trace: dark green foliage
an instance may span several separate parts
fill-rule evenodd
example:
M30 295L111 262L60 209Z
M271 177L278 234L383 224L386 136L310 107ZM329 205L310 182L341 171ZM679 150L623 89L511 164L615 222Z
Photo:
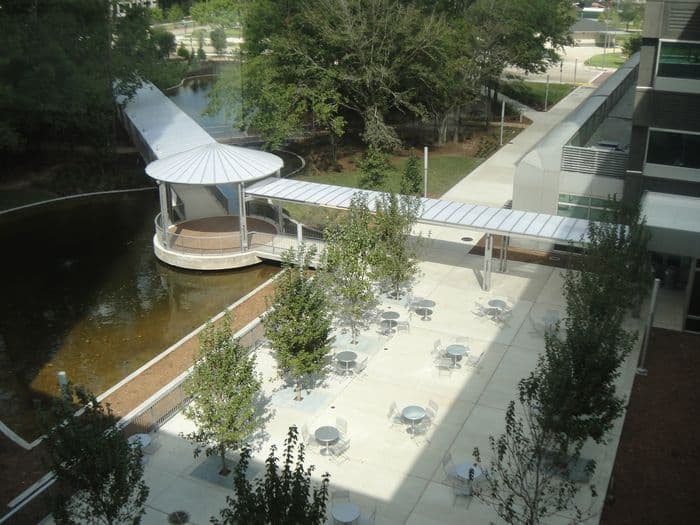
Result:
M405 165L400 184L400 193L404 195L414 195L418 196L422 195L422 191L424 182L418 158L414 150L411 150L410 155Z
M114 19L110 15L111 2L107 0L37 0L32 2L5 2L0 10L0 32L4 56L0 66L0 151L37 150L44 142L71 145L88 145L101 150L109 148L113 139L114 95L132 96L144 78L151 79L170 66L160 58L151 35L148 10L137 7L127 9L125 15Z
M203 48L204 47L199 47L197 51L197 58L200 60L206 60L207 56L206 57L206 53Z
M178 22L182 20L185 15L184 11L180 5L176 3L169 7L166 12L167 20L171 22Z
M624 54L628 58L635 53L640 51L642 46L642 35L634 35L629 38L624 42L622 46L622 50Z
M628 205L613 200L609 205L612 210L606 219L613 222L590 223L583 255L575 269L567 272L564 282L564 293L566 300L566 318L562 335L547 334L544 354L540 357L537 370L521 382L521 388L540 405L540 423L559 439L561 454L566 454L570 446L579 447L588 437L601 443L624 408L624 399L616 393L615 383L620 374L620 367L632 348L637 335L622 328L623 322L630 309L641 303L648 292L653 275L647 250L648 234L639 218L639 206L634 204Z
M304 444L298 444L298 432L296 427L290 427L285 443L284 455L281 461L276 455L276 448L274 444L266 461L264 478L251 482L246 478L251 452L249 448L244 448L239 462L234 471L234 497L227 496L227 507L221 510L219 518L211 517L211 522L216 525L319 525L325 522L330 474L323 474L319 487L314 485L310 477L315 467L304 465L305 455Z
M383 187L387 174L391 167L385 154L374 146L370 145L365 152L362 159L359 164L360 174L361 172L360 183L360 188L379 190Z
M191 401L184 411L185 416L197 423L197 430L185 437L198 445L194 453L196 458L204 450L207 456L219 454L221 460L221 474L228 473L225 456L226 450L234 450L242 446L261 425L262 420L260 411L256 405L260 389L261 381L255 370L255 357L248 349L243 347L238 339L233 338L230 316L227 314L218 328L209 324L200 336L200 348L194 368L183 387L186 395Z
M217 54L223 54L227 47L226 34L224 28L219 26L210 32L210 37L211 43L215 50Z
M278 279L273 299L269 305L272 309L264 319L265 333L276 355L278 366L283 373L291 375L299 385L297 399L300 399L301 378L320 372L325 366L325 359L330 349L330 334L331 320L330 305L324 288L320 281L309 274L307 269L315 252L302 246L298 251L292 250L285 253L283 264L285 270L282 276Z
M182 58L186 60L187 60L191 59L189 50L186 48L184 43L185 42L181 43L177 50L177 55Z
M590 509L582 510L574 502L580 486L569 477L569 465L574 465L579 458L578 451L572 455L569 463L558 467L549 452L556 444L555 436L540 425L537 413L527 398L521 396L522 416L516 413L514 401L510 402L506 412L504 433L496 438L489 436L489 458L483 457L477 446L473 453L476 463L488 472L484 481L480 481L474 492L477 498L493 508L501 519L510 524L523 525L537 525L560 513L573 516L570 523L580 523L591 517ZM591 474L595 465L591 463L586 468ZM596 497L595 487L590 486L592 497Z
M52 513L57 524L91 523L108 525L125 523L138 524L145 511L144 507L149 491L143 480L142 452L140 446L130 446L124 433L115 427L116 421L110 407L101 405L92 394L82 388L69 385L62 389L62 397L56 400L48 413L43 414L46 437L44 441L52 472L57 476L59 494ZM85 408L79 416L75 415L76 406Z
M171 53L175 52L177 48L175 35L171 32L163 29L154 29L152 35L158 51L159 58L168 58Z

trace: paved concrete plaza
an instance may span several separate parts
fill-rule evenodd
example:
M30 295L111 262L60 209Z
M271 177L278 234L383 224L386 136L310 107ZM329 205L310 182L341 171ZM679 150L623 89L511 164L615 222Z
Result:
M344 461L332 461L315 448L307 455L307 463L316 465L315 477L326 471L331 474L331 491L346 488L363 512L359 523L363 523L376 505L378 524L427 524L500 523L493 511L472 498L454 497L440 462L448 450L456 463L471 461L474 446L487 450L488 436L503 432L505 407L515 396L515 384L535 366L537 356L543 347L541 320L549 310L563 311L561 269L510 261L507 274L493 273L490 293L480 291L482 257L468 255L466 246L435 239L425 243L421 274L412 293L436 302L432 316L425 321L394 301L385 300L379 311L393 310L410 323L410 334L402 331L388 338L380 334L377 323L363 332L357 353L370 357L364 375L344 378L331 373L325 382L307 394L301 402L294 401L293 389L276 379L274 360L269 349L261 348L257 360L272 417L257 440L251 475L259 474L271 444L281 444L290 425L307 425L311 433L322 424L335 424L336 418L347 419L350 447ZM231 495L231 479L217 476L218 458L192 458L192 447L177 435L191 431L192 425L179 414L161 428L153 454L148 454L144 477L151 488L144 524L164 524L170 511L186 510L193 523L204 525L224 505L226 495ZM413 437L405 424L392 424L387 416L390 404L395 401L399 409L410 404L426 406L431 399L439 406L435 422L424 436ZM461 340L473 355L485 352L478 368L463 365L445 374L435 367L430 352L438 338L444 346ZM622 425L619 420L608 447L586 445L583 456L597 460L598 468L591 481L605 494ZM512 317L503 325L473 314L476 306L494 298L504 299L513 309ZM636 349L627 362L620 380L620 391L629 394L637 357ZM579 496L585 506L591 497L586 489ZM337 350L348 349L347 343L338 343ZM597 498L596 509L602 507L603 497ZM566 523L562 516L549 522Z

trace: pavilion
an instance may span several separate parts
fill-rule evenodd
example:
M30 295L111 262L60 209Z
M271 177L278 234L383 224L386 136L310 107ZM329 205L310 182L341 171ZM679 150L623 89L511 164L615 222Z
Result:
M252 243L261 240L254 237L271 237L280 231L282 224L281 209L262 202L253 203L251 211L246 202L245 185L273 176L279 177L283 162L278 156L262 151L222 144L214 141L150 162L145 172L159 183L160 212L155 221L156 231L153 241L156 256L162 261L181 268L214 270L236 268L260 262L255 252L248 250Z

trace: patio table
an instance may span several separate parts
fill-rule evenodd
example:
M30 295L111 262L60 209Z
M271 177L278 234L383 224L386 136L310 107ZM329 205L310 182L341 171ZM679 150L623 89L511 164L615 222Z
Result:
M495 308L497 308L503 310L507 309L507 304L505 301L498 299L492 299L488 301L488 306Z
M343 351L336 354L337 361L343 364L346 372L349 371L350 364L355 362L357 358L357 353L350 351Z
M470 480L469 470L473 471L471 480L474 481L483 475L483 471L478 465L471 463L466 462L455 466L455 472L458 477L463 480L468 481Z
M349 502L342 502L334 505L331 511L331 514L335 521L340 523L347 524L355 522L360 516L360 509L356 504Z
M322 426L315 430L314 436L317 441L323 445L324 445L324 449L321 451L323 455L328 455L328 449L330 444L338 440L340 436L339 432L337 428L333 426Z
M436 304L433 300L424 299L419 302L415 312L421 314L421 320L425 321L429 319L428 315L432 314L432 309Z
M412 424L410 429L411 433L415 433L415 424L423 419L426 415L425 409L423 407L416 405L407 405L402 411L402 417L407 420Z
M467 346L460 344L452 344L447 346L445 350L446 354L450 355L453 359L453 368L462 368L457 362L458 358L464 356L468 351Z
M400 313L393 311L386 311L381 314L382 320L381 324L387 327L387 332L391 332L397 326L397 321L400 317Z
M149 434L145 433L138 433L133 435L128 438L128 442L130 446L135 446L138 444L140 445L142 450L149 446L151 443L152 439Z

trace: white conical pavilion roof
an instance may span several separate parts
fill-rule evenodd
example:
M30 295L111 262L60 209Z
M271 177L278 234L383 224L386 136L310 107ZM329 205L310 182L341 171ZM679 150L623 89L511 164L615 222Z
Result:
M146 173L156 180L180 184L211 185L245 182L259 180L271 175L283 167L283 160L276 155L262 151L212 142L204 145L151 162L146 168Z

